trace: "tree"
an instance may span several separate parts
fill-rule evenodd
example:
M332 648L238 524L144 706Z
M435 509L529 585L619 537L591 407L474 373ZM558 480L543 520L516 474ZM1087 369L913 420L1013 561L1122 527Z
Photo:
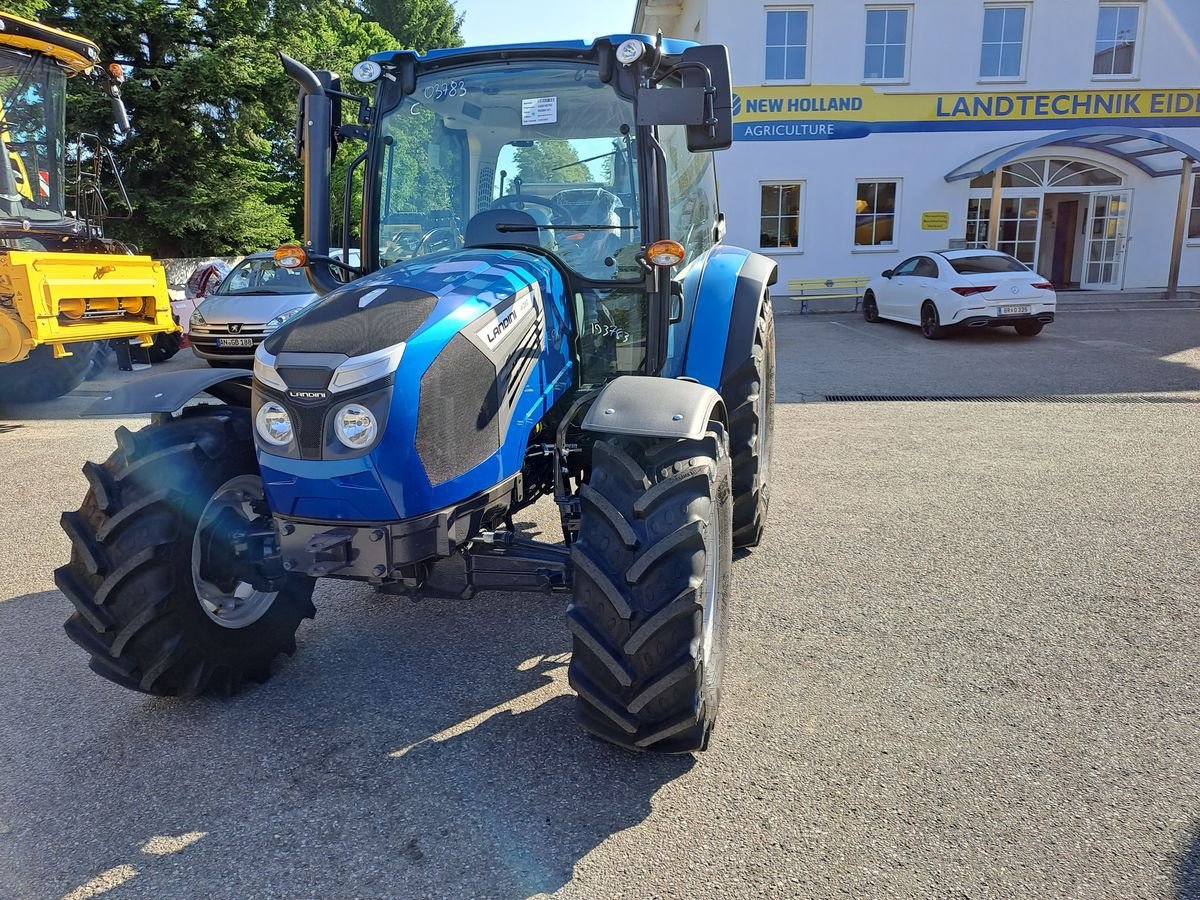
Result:
M364 0L360 9L367 17L377 22L396 39L400 48L421 50L433 48L462 46L461 30L463 18L446 0Z
M114 146L135 211L133 220L109 223L112 233L162 257L241 253L268 248L295 236L300 230L303 177L293 151L297 90L284 74L277 58L280 50L314 67L348 73L353 64L373 53L397 47L398 39L346 0L51 0L43 20L97 41L105 58L118 60L129 74L123 90L134 129ZM72 129L111 135L111 114L104 96L77 83L68 112ZM449 0L427 0L415 5L454 11ZM341 152L340 167L359 150L349 146ZM342 86L349 91L363 88L347 77Z
M535 141L529 146L518 147L514 155L518 168L518 176L526 183L580 183L592 181L591 171L586 164L579 162L579 157L575 149L570 143L563 141Z

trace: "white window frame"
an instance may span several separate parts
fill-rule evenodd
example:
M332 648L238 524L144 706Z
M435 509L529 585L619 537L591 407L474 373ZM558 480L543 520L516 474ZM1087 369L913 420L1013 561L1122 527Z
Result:
M805 240L806 206L808 191L806 179L796 179L780 178L778 179L765 179L759 182L759 190L758 194L760 231L758 250L762 253L770 256L787 255L802 255L804 251ZM761 188L772 186L798 186L800 190L799 202L797 212L797 247L765 247L761 245L761 222L764 217L762 207ZM777 215L776 219L781 219L782 215Z
M987 84L1008 83L1022 83L1027 81L1027 70L1030 46L1031 22L1033 11L1032 2L986 2L984 6L984 19L989 9L1024 9L1024 27L1021 46L1021 63L1019 73L1015 75L978 76L978 82ZM983 33L981 29L980 50L980 65L982 65L983 42Z
M1188 237L1193 217L1200 217L1200 201L1197 197L1197 190L1200 190L1200 171L1193 171L1192 182L1189 198L1188 216L1184 223L1185 229L1185 242L1188 247L1200 247L1200 237Z
M909 84L913 51L912 40L914 29L915 8L913 4L886 3L866 5L862 31L863 41L863 52L860 71L863 73L862 84ZM906 26L904 64L904 71L902 77L890 77L870 78L866 77L866 45L867 19L872 11L902 10L907 12L906 19Z
M763 85L811 85L813 66L813 21L814 15L813 6L804 4L768 4L763 7L760 33L763 37L763 53L761 73ZM805 77L801 79L767 79L766 74L766 42L768 15L769 12L805 12L807 16L807 25L805 41L806 58Z
M1090 58L1094 68L1095 46L1099 36L1098 32L1100 12L1105 8L1133 7L1138 9L1138 24L1131 70L1129 74L1091 74L1091 80L1099 82L1128 81L1140 81L1140 70L1143 42L1148 5L1144 0L1101 0L1097 7L1097 15L1091 44L1093 52Z
M857 224L851 230L851 253L900 253L901 216L903 193L903 178L896 176L877 176L870 177L855 178L855 185L854 200L857 202L858 186L865 183L873 183L892 182L896 184L895 205L893 216L893 233L891 243L886 245L856 245L853 240L853 235L857 228ZM855 220L859 214L855 213Z

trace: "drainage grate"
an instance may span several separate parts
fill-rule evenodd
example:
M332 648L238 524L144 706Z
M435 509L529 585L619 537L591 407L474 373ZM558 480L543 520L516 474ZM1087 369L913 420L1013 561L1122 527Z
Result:
M970 403L1048 403L1093 405L1097 404L1200 404L1200 398L1168 396L1092 395L879 395L835 394L823 396L826 402L947 402Z

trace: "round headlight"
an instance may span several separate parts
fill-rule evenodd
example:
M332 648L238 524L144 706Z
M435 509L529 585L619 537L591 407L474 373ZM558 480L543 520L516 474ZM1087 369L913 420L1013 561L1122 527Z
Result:
M256 416L256 427L261 438L268 443L275 446L285 446L293 440L293 426L288 412L278 403L270 401L262 404Z
M645 43L640 40L631 38L626 40L620 44L616 52L616 59L623 65L628 66L634 63L644 55L646 48Z
M377 63L371 60L364 60L354 65L352 69L352 75L357 82L364 83L371 83L377 80L382 74L381 66Z
M337 413L335 419L335 433L340 442L352 449L360 449L369 445L376 437L378 430L377 420L368 408L360 404L351 403L341 408Z

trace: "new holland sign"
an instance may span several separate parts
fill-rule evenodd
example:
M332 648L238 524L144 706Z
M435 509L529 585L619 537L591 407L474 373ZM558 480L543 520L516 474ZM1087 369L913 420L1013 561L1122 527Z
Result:
M857 139L875 133L1000 130L1044 130L1064 127L1064 123L1075 125L1119 124L1146 127L1200 127L1200 92L1194 88L1159 90L1022 91L989 93L883 93L866 86L737 87L733 102L735 139L747 141Z

